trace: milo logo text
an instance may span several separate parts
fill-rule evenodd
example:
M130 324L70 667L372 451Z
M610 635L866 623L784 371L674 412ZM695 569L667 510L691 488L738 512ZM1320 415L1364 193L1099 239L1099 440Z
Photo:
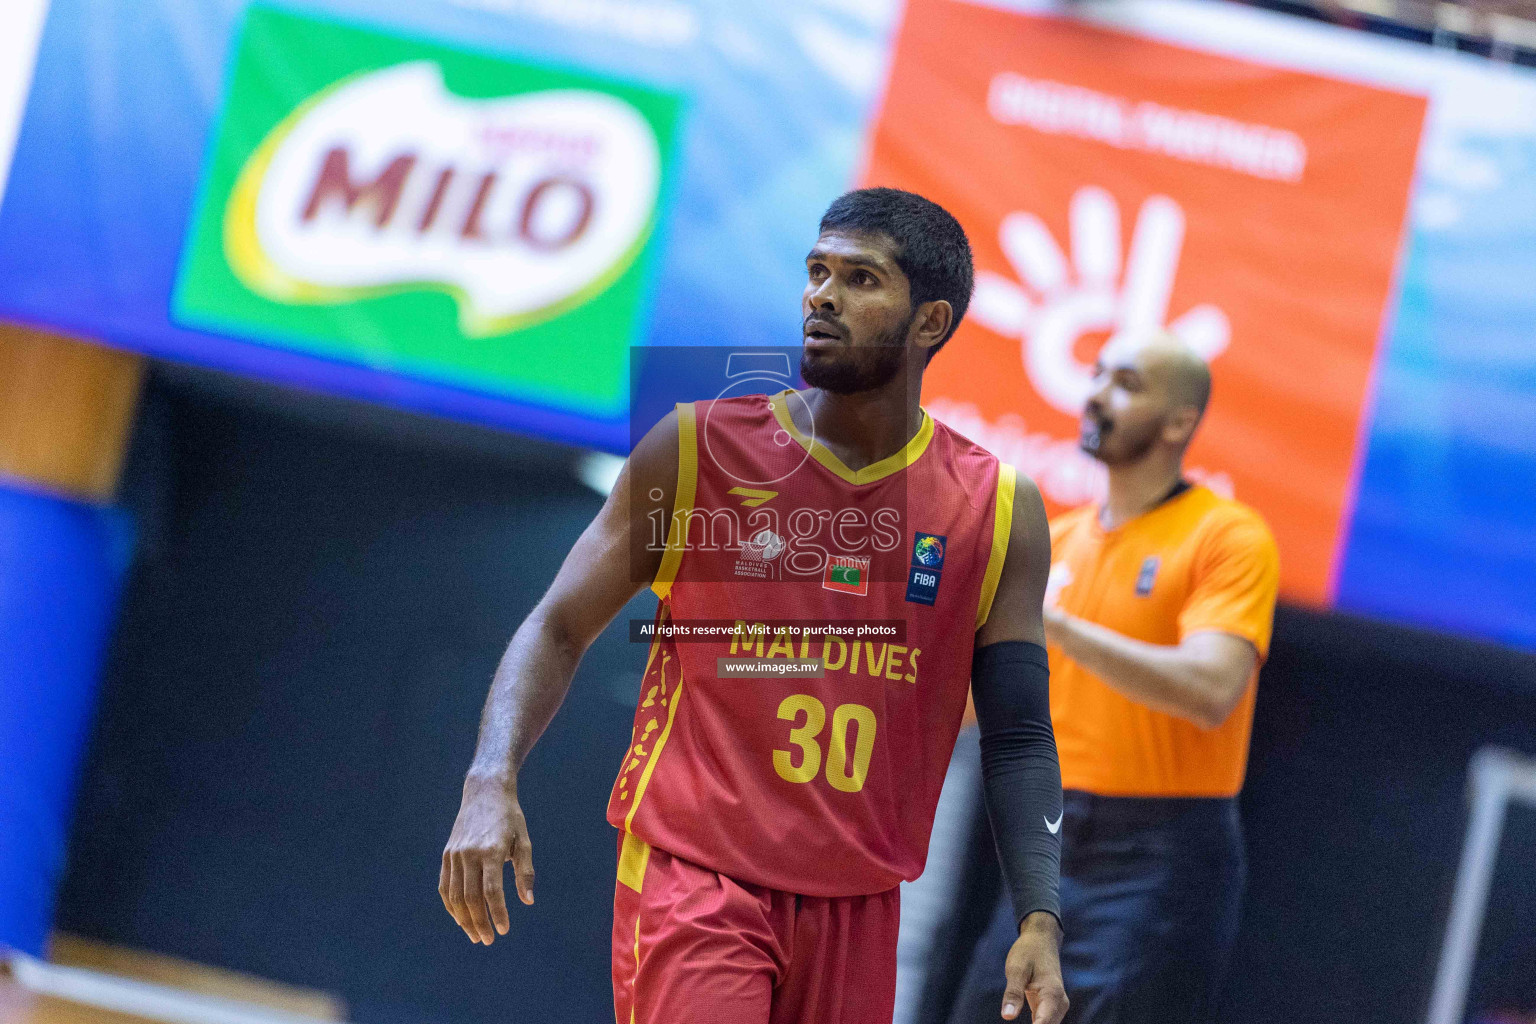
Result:
M638 110L615 94L568 87L483 99L464 98L447 90L437 62L417 60L353 75L311 97L271 130L242 167L225 211L222 240L231 269L251 291L284 303L333 303L404 289L436 288L457 298L461 331L470 337L498 334L550 318L601 291L630 265L649 236L661 178L661 152L652 126Z

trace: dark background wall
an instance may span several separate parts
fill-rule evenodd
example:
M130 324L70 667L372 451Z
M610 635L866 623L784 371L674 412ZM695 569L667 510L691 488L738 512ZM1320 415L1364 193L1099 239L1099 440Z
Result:
M1228 1004L1229 1020L1255 1023L1292 1015L1330 1021L1403 1022L1423 1019L1466 825L1466 764L1477 747L1493 743L1536 754L1536 657L1370 622L1280 609L1274 643L1261 679L1248 781L1242 797L1249 861L1249 886ZM1491 1001L1536 1012L1536 812L1512 812L1473 993L1474 1006Z
M63 929L342 993L359 1023L609 1020L608 937L615 841L602 810L627 733L643 654L626 643L622 618L585 658L566 705L524 771L522 794L535 840L539 903L512 909L513 932L489 949L468 943L441 907L436 891L438 857L452 821L487 682L503 647L600 501L571 474L575 453L504 435L162 367L148 387L125 488L140 536L79 801L58 922ZM1406 630L1283 609L1260 692L1250 783L1244 797L1250 852L1250 896L1226 1018L1243 1023L1291 1015L1395 1024L1421 1015L1464 824L1465 762L1477 745L1494 741L1536 753L1536 658ZM1484 967L1483 990L1519 974L1518 953ZM1517 935L1522 909L1503 907L1490 927ZM628 614L647 618L654 603L642 594Z
M342 993L363 1023L504 1020L516 1009L549 1005L543 1020L611 1020L606 957L615 845L602 809L627 740L641 664L618 623L584 660L568 702L524 772L523 798L537 845L538 904L511 908L516 931L490 949L470 944L443 909L437 893L439 856L454 817L489 677L505 644L601 501L570 472L572 453L501 435L269 391L200 375L161 376L151 385L126 485L142 531L79 798L58 925L69 930Z

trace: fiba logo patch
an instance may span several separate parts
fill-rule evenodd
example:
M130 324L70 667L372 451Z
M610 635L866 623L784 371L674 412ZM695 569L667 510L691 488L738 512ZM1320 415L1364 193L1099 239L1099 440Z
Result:
M1135 589L1135 595L1144 597L1150 595L1154 585L1157 572L1160 564L1159 556L1149 556L1143 561L1136 580Z
M785 539L771 530L763 529L751 538L743 542L740 548L740 556L735 565L735 575L759 579L767 579L773 575L771 563L781 555L787 546Z
M914 544L913 563L935 569L942 567L944 556L944 542L945 538L925 533L918 533Z
M905 598L907 602L932 606L935 602L938 588L941 581L946 547L946 537L917 531L915 536Z

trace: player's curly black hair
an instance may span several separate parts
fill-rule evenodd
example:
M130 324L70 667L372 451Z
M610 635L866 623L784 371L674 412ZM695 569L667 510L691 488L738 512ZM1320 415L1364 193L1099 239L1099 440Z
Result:
M820 222L820 231L839 230L886 234L895 244L894 259L908 279L913 309L922 303L942 299L948 301L955 314L948 334L928 354L929 361L946 344L966 312L975 285L972 253L966 233L954 216L938 204L914 193L885 186L853 190L837 198L827 209Z

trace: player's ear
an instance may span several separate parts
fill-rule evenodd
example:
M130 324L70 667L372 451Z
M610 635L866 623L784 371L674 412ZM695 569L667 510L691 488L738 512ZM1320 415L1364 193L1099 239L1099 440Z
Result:
M909 341L921 348L927 350L941 344L949 333L953 318L953 308L947 300L940 299L924 303L918 307Z

